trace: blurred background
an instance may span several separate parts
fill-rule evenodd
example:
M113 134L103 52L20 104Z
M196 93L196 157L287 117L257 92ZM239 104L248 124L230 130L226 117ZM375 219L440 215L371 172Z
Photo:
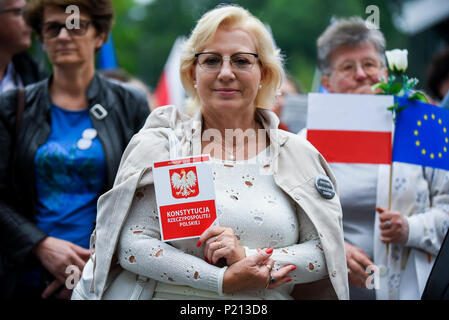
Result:
M427 68L434 54L447 47L449 40L449 0L338 0L253 0L231 1L201 0L113 0L116 16L108 51L100 66L105 69L119 67L131 75L141 80L154 92L167 60L177 38L188 35L202 14L221 3L234 3L242 6L261 19L271 30L276 43L285 57L286 69L303 93L318 90L319 76L316 70L316 39L333 18L357 15L365 19L372 13L366 12L367 6L374 5L379 8L380 28L387 40L387 49L401 48L409 50L409 76L417 77L421 81L417 88L425 90ZM41 61L45 61L45 56L36 40L33 54L42 57Z

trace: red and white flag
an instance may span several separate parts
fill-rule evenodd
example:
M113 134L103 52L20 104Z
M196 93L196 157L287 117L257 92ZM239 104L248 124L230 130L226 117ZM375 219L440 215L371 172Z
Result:
M185 40L183 36L176 39L157 85L154 94L157 100L157 106L174 105L183 110L186 93L182 85L180 77L180 62L182 51L182 47Z
M310 93L308 100L307 133L307 138L318 150L328 162L343 163L391 164L392 156L392 132L393 124L392 113L386 109L394 104L394 96L370 95L336 94L322 94Z

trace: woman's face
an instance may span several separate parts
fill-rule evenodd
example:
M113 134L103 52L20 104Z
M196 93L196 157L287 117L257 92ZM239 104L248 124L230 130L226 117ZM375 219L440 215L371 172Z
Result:
M202 103L202 107L204 111L216 111L216 112L244 110L254 110L254 101L257 95L262 78L261 67L257 58L250 55L246 55L253 63L250 68L238 68L236 62L234 67L228 57L238 53L252 53L257 54L254 42L248 33L240 29L231 29L219 27L213 39L201 52L216 53L224 57L222 66L214 70L208 70L200 65L200 59L205 59L204 55L199 57L193 71L193 78L197 86L197 91ZM245 63L244 59L241 63Z
M72 31L66 29L67 22L74 24L72 19L67 19L71 16L66 13L64 9L56 6L46 6L44 10L43 19L43 27L41 33L45 49L52 64L56 67L68 66L73 65L79 66L85 64L94 64L95 52L103 45L105 38L105 34L97 32L88 15L80 12L80 28ZM58 33L52 37L51 30L57 30L58 25L64 24L65 28L60 28Z
M373 43L367 43L359 46L353 47L340 46L331 53L331 66L332 70L330 76L322 76L322 84L329 92L334 93L371 94L375 93L371 90L371 86L379 82L381 77L386 77L386 68L382 66L379 55Z

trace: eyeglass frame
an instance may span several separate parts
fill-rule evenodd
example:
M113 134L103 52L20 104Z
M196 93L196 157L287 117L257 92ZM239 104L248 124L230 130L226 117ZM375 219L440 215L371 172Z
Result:
M50 21L43 24L40 29L40 33L43 39L50 40L48 39L53 39L58 37L60 33L62 28L66 29L66 30L71 37L79 37L84 36L87 32L92 22L91 20L86 20L80 19L79 22L82 23L86 23L85 31L81 34L76 34L72 33L74 29L75 30L79 30L82 28L74 28L70 29L67 27L67 23L59 23L54 21ZM45 37L44 34L44 26L51 23L54 24L58 24L58 31L55 36L51 37Z
M12 8L0 10L0 14L14 13L17 17L18 16L22 17L24 13L25 9L24 7L20 8Z
M365 73L366 75L371 76L375 74L375 72L373 72L373 74L367 72L363 66L364 62L367 62L365 61L350 61L354 67L355 64L356 68L349 74L343 70L342 70L344 66L348 61L345 61L338 66L334 66L332 69L337 72L345 76L353 76L356 74L357 70L357 66L359 63L362 69ZM375 66L376 70L376 72L382 69L382 62L377 60L374 62L378 65Z
M223 62L229 60L232 68L239 71L243 70L245 69L239 69L234 67L232 63L231 57L241 54L248 54L254 56L259 62L260 63L259 55L255 53L247 52L237 52L229 56L224 56L219 53L215 52L199 52L194 55L194 56L197 62L198 61L198 57L203 54L212 54L221 57L222 61L221 62L221 66L216 70L208 69L199 64L202 69L206 71L212 72L216 72L220 70L223 65ZM254 63L249 70L252 70Z

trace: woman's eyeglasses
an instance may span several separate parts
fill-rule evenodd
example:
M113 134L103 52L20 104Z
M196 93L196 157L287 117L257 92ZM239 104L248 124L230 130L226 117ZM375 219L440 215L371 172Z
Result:
M66 29L70 36L74 36L77 37L82 36L86 34L91 23L91 21L85 20L79 20L79 27L75 26L72 28L68 28L66 24L62 24L57 22L48 22L44 24L41 30L41 33L44 39L50 39L54 38L58 36L62 28Z
M223 56L219 53L207 52L196 53L195 56L200 67L208 71L217 71L221 69L224 60L229 60L232 68L237 71L244 71L251 70L258 61L258 54L252 53L236 53L230 56Z

